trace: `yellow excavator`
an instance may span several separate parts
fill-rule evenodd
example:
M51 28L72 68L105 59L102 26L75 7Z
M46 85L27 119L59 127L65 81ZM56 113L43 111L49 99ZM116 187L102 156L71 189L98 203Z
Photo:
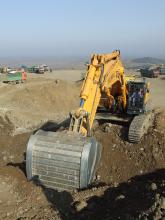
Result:
M26 155L26 165L27 177L29 180L36 179L46 187L53 188L59 190L69 190L86 188L91 184L95 175L97 166L100 160L102 148L101 146L92 135L92 131L94 120L117 121L122 121L129 122L128 140L135 143L139 142L148 129L152 122L153 117L152 112L148 109L149 93L150 87L143 77L127 76L124 73L124 69L120 57L120 51L118 50L108 54L94 54L91 59L82 87L80 94L80 104L78 109L70 114L70 125L68 130L53 132L40 130L31 136L28 143Z

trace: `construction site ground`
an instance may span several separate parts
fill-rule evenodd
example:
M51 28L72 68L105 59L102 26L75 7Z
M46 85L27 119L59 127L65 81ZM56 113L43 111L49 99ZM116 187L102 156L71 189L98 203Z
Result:
M165 102L164 98L165 90L165 75L155 79L148 79L151 83L151 92L152 106L155 110L155 118L153 126L152 126L139 144L130 144L127 139L128 125L100 123L94 130L94 134L97 140L101 143L103 148L101 160L97 173L97 179L91 187L80 191L68 192L60 192L40 186L36 183L27 181L25 168L26 150L28 140L33 131L44 126L51 127L52 125L57 127L66 126L66 120L70 111L77 108L79 104L79 94L82 82L80 80L85 70L61 70L51 73L47 73L42 75L32 74L28 74L27 83L12 85L0 83L0 132L1 136L0 141L0 219L15 220L47 220L51 219L57 220L82 219L86 220L101 219L107 220L112 219L165 219Z

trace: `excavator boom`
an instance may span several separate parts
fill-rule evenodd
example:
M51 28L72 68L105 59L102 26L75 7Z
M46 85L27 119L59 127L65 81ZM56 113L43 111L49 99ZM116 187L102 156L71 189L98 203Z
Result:
M115 83L118 83L121 91L121 100L123 108L126 108L126 87L124 79L124 68L121 62L120 57L120 51L115 51L110 54L94 54L91 59L91 63L88 68L82 88L80 94L80 107L75 111L77 112L72 113L72 117L69 131L75 131L82 134L86 136L90 136L93 123L96 113L98 107L101 99L102 93L106 94L109 104L109 109L114 101L114 98L111 93L111 89Z

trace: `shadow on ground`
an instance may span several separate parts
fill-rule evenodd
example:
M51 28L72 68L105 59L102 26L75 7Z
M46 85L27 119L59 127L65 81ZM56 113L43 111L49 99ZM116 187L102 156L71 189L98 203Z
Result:
M70 118L68 118L66 119L60 123L57 123L53 121L49 121L40 127L41 130L47 131L51 131L56 132L57 130L61 130L66 129L69 127L70 122Z
M54 209L59 211L60 216L62 220L71 220L78 219L91 220L93 219L98 220L105 219L103 220L114 219L121 219L125 220L132 219L144 219L140 217L154 204L156 195L165 193L165 186L162 185L165 175L165 169L161 169L151 173L140 176L136 176L132 178L127 182L122 183L117 187L110 187L104 192L103 196L94 196L90 198L85 201L86 206L79 211L77 211L76 206L77 203L81 203L83 201L77 202L73 202L73 199L71 194L67 192L58 192L54 190L42 187L44 193ZM152 183L157 183L154 191L151 186ZM152 218L150 215L148 219Z

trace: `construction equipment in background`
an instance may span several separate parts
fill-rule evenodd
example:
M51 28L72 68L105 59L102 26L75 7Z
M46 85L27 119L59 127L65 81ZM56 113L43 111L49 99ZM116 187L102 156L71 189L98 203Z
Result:
M46 72L50 71L50 67L48 65L44 64L42 64L41 67L44 68L44 72Z
M35 72L35 68L36 66L27 67L21 66L29 73L34 73Z
M165 66L163 65L161 65L160 68L160 75L165 75Z
M140 70L142 78L143 77L153 78L157 78L160 74L160 68L158 67L148 67L144 68L141 68Z
M25 71L10 71L9 73L5 73L0 75L0 81L5 83L14 84L24 83L26 81L27 77L27 75Z
M0 73L8 73L13 70L9 67L5 66L0 68Z
M152 112L147 109L147 105L149 98L149 84L142 78L137 78L134 76L125 76L124 72L124 68L120 59L120 51L115 51L110 54L95 54L92 56L90 64L87 71L80 94L80 105L78 109L70 114L70 125L68 130L53 132L40 130L30 137L27 148L26 157L26 170L28 180L37 179L40 183L46 187L53 188L59 190L69 190L86 188L92 183L101 154L101 146L92 135L92 129L95 118L107 121L124 121L130 123L128 138L130 142L139 142L152 123Z
M40 74L44 74L45 70L44 72L44 68L40 66L36 66L35 68L34 66L34 73Z
M49 71L49 69L48 65L44 64L41 65L37 66L35 66L35 65L30 67L26 67L27 72L40 74L44 74L45 72Z
M45 72L49 71L49 67L45 64L43 64L41 65L36 67L35 69L35 73L42 74L46 73Z

